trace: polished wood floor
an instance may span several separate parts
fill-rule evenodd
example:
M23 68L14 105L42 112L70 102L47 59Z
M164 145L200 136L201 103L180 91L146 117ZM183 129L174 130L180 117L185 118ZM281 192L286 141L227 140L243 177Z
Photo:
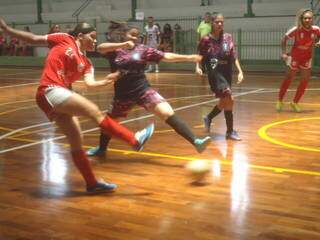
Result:
M140 108L134 109L124 124L135 131L151 122L156 124L155 134L142 152L136 153L120 141L112 140L107 157L91 158L96 175L108 181L117 183L119 187L113 194L87 195L84 190L84 183L80 175L71 162L66 141L56 127L49 122L35 104L34 95L41 70L0 68L0 240L7 240L59 240L83 240L87 239L138 240L146 239L177 240L243 240L259 239L268 240L320 240L320 84L317 75L311 82L301 104L302 113L293 113L287 103L283 112L277 113L275 109L276 92L283 75L269 73L259 74L247 73L243 84L234 86L235 104L235 126L243 140L239 142L225 141L225 127L222 113L214 121L211 135L213 142L203 154L199 154L182 138L173 132L167 125ZM201 117L210 111L216 100L212 97L207 82L190 72L149 74L151 83L176 108L176 113L188 123L197 135L205 136ZM206 159L212 161L212 170L203 184L194 184L184 166L189 162L197 159ZM81 82L74 85L75 89L97 103L101 109L106 110L112 98L112 86L88 91ZM86 119L81 118L86 148L94 147L98 141L98 132L93 124ZM287 102L291 100L298 81L295 81L286 98ZM102 78L105 73L97 71L97 75Z

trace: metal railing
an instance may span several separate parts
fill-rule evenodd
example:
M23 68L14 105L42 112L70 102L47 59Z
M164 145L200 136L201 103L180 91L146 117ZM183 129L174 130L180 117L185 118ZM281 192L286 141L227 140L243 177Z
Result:
M72 17L76 17L77 24L79 21L79 16L81 13L93 0L87 0L77 9L76 9L72 15Z

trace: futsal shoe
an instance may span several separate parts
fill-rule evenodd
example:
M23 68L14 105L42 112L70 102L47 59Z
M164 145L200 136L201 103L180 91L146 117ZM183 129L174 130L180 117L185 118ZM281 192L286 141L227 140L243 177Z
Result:
M242 140L239 136L237 132L234 130L229 133L227 131L226 138L227 140L240 141Z
M208 116L206 116L203 118L205 130L208 134L210 131L211 126L211 122L208 117Z
M133 148L137 151L141 151L143 148L143 147L147 141L152 135L154 131L154 125L153 123L147 126L147 127L140 131L136 132L135 137L138 142L138 144Z
M92 148L90 149L86 152L87 156L104 156L106 154L106 150L104 150L100 149L100 146L96 146L98 147Z
M206 138L199 139L201 138L196 138L194 141L194 145L198 153L202 153L207 147L211 142L211 137L209 136L204 137Z
M86 190L89 193L96 193L112 191L116 188L117 188L117 186L116 184L104 182L103 180L98 180L95 186L91 187L87 187Z
M294 112L299 113L301 112L301 108L300 107L297 103L292 102L291 101L290 106Z
M280 112L283 110L283 102L278 100L276 103L276 109L279 113Z

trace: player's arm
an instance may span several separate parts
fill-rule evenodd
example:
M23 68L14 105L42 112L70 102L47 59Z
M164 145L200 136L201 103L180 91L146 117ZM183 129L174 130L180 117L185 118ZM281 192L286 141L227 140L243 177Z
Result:
M282 53L281 56L284 61L287 61L288 57L287 50L287 43L289 39L290 38L286 35L282 38L281 43L281 49Z
M105 54L109 52L115 51L115 50L120 48L125 49L130 49L134 47L135 45L133 41L125 41L127 42L117 43L103 43L97 46L97 51L101 54Z
M47 43L46 36L44 35L37 35L30 32L23 31L12 28L6 24L6 23L1 17L0 20L0 28L4 33L17 38L25 42L32 44L45 44Z
M107 85L115 82L120 76L120 72L118 70L117 72L111 73L106 76L103 80L96 80L93 73L88 73L84 75L84 80L87 87L98 87Z
M163 58L161 60L164 62L200 62L202 60L202 56L195 54L190 55L174 54L176 53L165 52Z

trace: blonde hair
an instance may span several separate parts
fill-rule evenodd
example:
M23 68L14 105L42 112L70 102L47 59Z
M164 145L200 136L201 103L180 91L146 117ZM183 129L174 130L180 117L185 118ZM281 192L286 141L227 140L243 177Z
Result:
M303 8L304 9L300 9L297 14L296 17L296 25L298 28L302 26L303 25L302 23L303 17L305 13L310 12L313 16L313 13L311 9L307 9Z

